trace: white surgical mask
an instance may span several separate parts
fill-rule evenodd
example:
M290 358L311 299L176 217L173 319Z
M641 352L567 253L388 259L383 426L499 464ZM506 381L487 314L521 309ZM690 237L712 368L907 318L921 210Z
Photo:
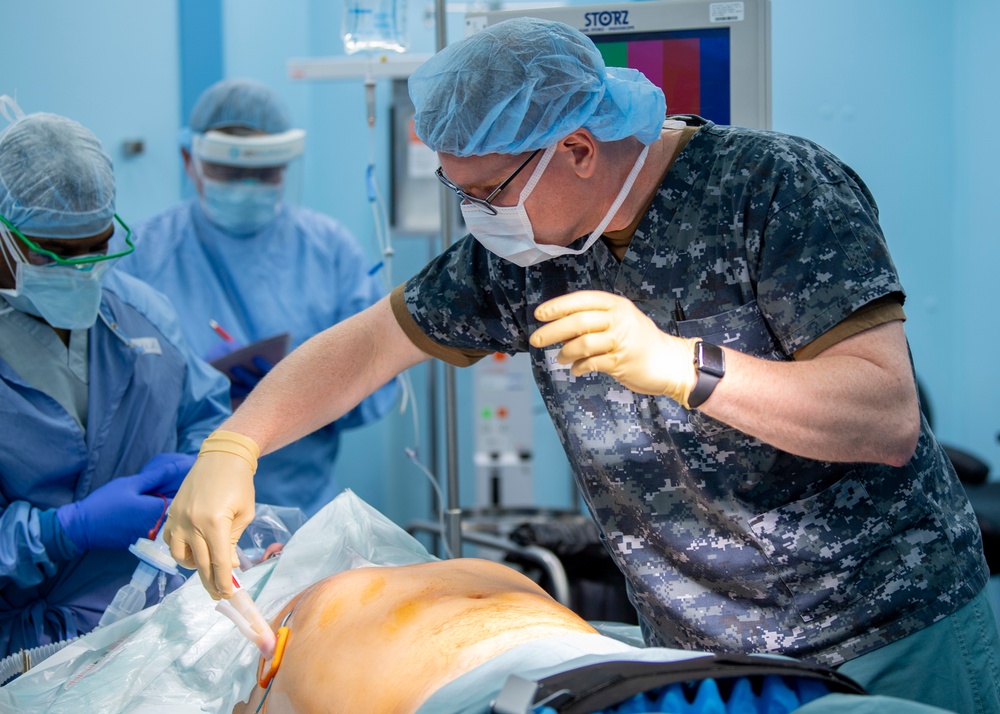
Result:
M225 231L238 235L246 235L255 233L265 226L277 216L283 192L283 183L265 183L254 181L237 181L233 182L221 181L203 177L202 182L201 206L209 219Z
M16 310L42 318L53 327L61 329L89 329L96 321L101 301L103 276L114 261L108 260L76 266L66 266L53 263L41 266L18 261L16 271L16 289L0 290L0 294Z
M547 148L538 165L520 195L517 205L508 207L495 206L496 216L474 203L462 203L461 208L468 229L481 244L495 254L521 267L528 267L561 255L578 255L588 250L601 235L613 218L628 195L643 165L648 153L648 145L641 152L615 200L600 223L588 237L581 248L575 249L564 246L539 244L535 242L532 227L524 204L555 152L555 147Z

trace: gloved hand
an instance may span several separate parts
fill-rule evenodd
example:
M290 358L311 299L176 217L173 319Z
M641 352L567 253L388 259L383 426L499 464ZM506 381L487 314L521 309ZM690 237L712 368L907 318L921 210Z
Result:
M239 365L232 367L227 374L231 383L231 398L235 407L244 400L249 393L266 374L275 366L261 355L255 355L251 360L254 368L252 369ZM210 363L223 357L243 347L243 344L235 341L221 341L212 348L203 358Z
M530 337L530 344L538 349L563 342L556 360L561 364L572 364L572 373L577 376L594 371L607 373L629 389L638 393L668 396L688 409L688 398L697 380L694 358L695 338L680 338L663 332L627 298L600 291L578 291L549 300L537 307L534 314L537 319L550 323L536 330Z
M124 551L140 537L148 537L150 530L158 523L195 459L192 455L176 453L164 453L156 456L147 463L138 474L113 479L79 501L59 507L56 514L60 524L77 549L82 552L95 548Z
M231 390L231 398L235 401L242 401L267 373L275 366L262 356L256 354L251 361L255 369L252 370L239 365L235 366L230 370Z
M214 599L231 597L234 591L231 570L238 565L236 545L243 531L254 517L254 494L253 479L260 450L253 440L238 433L216 430L203 442L197 460L175 496L164 529L164 538L174 559L182 566L197 569L204 586Z

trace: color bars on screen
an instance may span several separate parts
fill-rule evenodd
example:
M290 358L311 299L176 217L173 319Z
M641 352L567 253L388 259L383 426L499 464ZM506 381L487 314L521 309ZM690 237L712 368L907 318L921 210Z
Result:
M668 114L696 114L720 124L730 124L730 45L728 28L631 34L608 37L592 37L601 53L607 66L635 68L663 90L666 97Z

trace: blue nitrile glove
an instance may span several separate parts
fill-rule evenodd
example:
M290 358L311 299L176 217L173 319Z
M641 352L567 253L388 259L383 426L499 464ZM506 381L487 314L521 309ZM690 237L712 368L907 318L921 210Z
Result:
M124 551L140 537L148 537L150 530L161 520L167 504L161 496L166 497L169 503L196 459L194 455L175 453L162 453L151 459L138 474L113 479L79 501L59 507L56 513L59 522L68 537L81 553L96 548Z
M230 370L231 388L231 398L240 400L244 399L263 377L273 368L273 364L260 355L256 355L251 360L255 370L253 371L242 366L235 366Z

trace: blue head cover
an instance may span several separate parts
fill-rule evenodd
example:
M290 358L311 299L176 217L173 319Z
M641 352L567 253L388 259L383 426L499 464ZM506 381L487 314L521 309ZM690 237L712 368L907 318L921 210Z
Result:
M288 110L278 94L265 85L246 79L230 79L215 83L203 92L193 107L188 127L192 133L204 133L212 129L237 126L268 134L280 133L291 129L291 120Z
M521 153L554 145L558 140L581 127L591 132L598 141L613 141L633 136L648 145L659 138L666 111L664 93L634 69L606 68L602 56L590 39L567 24L533 18L516 18L490 26L442 50L417 69L409 79L409 93L415 107L415 132L432 150L459 156Z
M70 239L94 236L106 230L112 222L115 210L116 192L112 161L94 134L77 122L55 114L35 113L18 118L0 133L0 213L24 234L41 238Z

